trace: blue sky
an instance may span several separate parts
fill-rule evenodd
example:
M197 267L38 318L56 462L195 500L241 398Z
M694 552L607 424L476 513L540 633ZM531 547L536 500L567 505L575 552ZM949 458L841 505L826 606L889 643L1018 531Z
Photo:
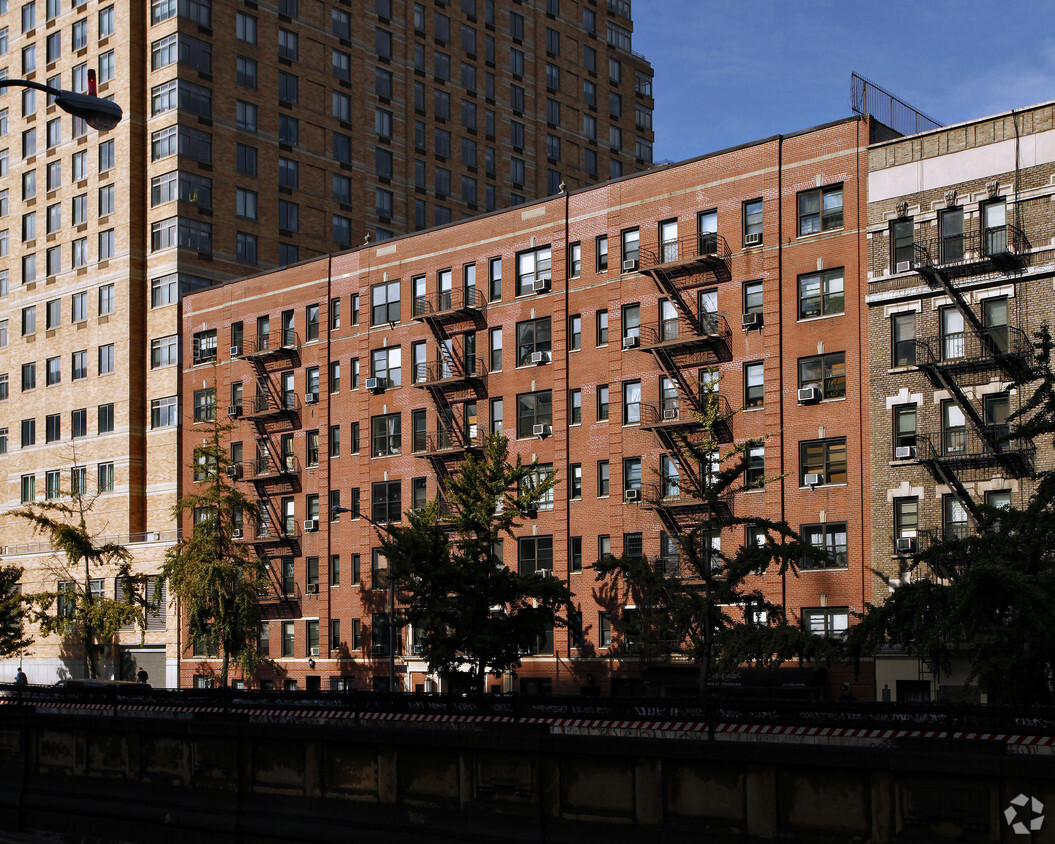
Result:
M783 132L790 132L851 115L848 84L853 69L945 125L1055 98L1055 2L1051 0L1003 0L996 2L933 0L862 2L858 0L738 0L633 0L634 50L647 56L655 70L654 161L677 161Z

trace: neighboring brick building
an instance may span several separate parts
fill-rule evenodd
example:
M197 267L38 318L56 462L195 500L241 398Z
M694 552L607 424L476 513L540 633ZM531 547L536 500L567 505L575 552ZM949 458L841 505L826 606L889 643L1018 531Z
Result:
M572 189L651 166L652 69L631 47L630 0L522 2L483 0L423 4L407 0L235 2L224 0L31 0L1 6L0 69L9 76L85 91L89 69L97 71L99 95L114 97L126 114L120 126L98 137L38 93L9 87L0 108L0 497L3 561L27 567L24 590L54 589L61 580L40 537L6 514L24 502L58 498L83 476L97 497L90 521L91 530L129 544L141 569L155 571L176 533L171 511L178 492L179 424L191 410L179 397L179 300L184 291L345 249L368 235L377 240L554 193L563 179ZM176 682L175 624L150 634L144 650L135 634L122 638L123 665L113 650L104 672L134 677L134 661L148 663L153 683ZM78 671L79 661L61 643L50 639L23 656L31 682L48 682ZM14 676L14 660L0 663L0 676ZM112 576L99 587L112 596Z
M870 355L872 468L872 567L896 587L912 552L943 536L970 531L979 503L1026 505L1036 471L1053 469L1051 443L1004 442L1008 414L1020 406L1024 396L1007 388L1008 381L1032 359L1031 334L1055 312L1052 202L1055 198L1055 105L1050 103L876 144L869 150L868 207L869 262L867 292ZM917 660L892 656L876 663L877 694L894 699L949 699L959 694L966 675L965 664L958 661L950 675L935 676ZM888 585L878 578L873 586L878 600L888 594Z
M621 609L599 601L590 565L599 553L640 549L649 556L670 555L663 520L679 517L685 496L659 489L672 427L692 425L690 411L715 382L725 406L745 409L731 421L732 439L770 435L755 467L779 479L735 498L734 511L785 519L834 551L835 568L759 578L758 586L811 629L838 634L873 595L868 521L867 328L864 300L866 158L877 124L856 118L746 145L514 209L192 293L183 302L183 488L194 484L190 458L209 425L189 421L227 412L234 425L231 454L243 467L238 483L261 498L268 524L243 526L244 538L271 560L274 590L266 599L270 653L300 686L388 684L387 638L370 635L383 621L384 593L373 589L377 538L366 520L328 517L333 504L382 515L402 513L437 494L437 481L486 430L503 430L514 454L555 467L559 477L552 504L503 548L506 565L553 569L583 604L585 646L573 649L562 629L504 686L533 691L639 687L645 666L608 657L608 636L619 637ZM427 684L409 638L399 660L408 689ZM209 659L185 655L181 682L211 672ZM729 531L721 543L742 543L746 536Z

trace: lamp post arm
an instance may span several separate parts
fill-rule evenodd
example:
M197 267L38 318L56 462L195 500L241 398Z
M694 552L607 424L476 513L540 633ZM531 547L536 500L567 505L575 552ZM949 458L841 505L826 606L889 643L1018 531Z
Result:
M30 80L20 79L0 79L0 94L4 93L6 88L11 86L28 88L44 92L55 98L55 104L71 115L84 119L88 125L101 132L108 131L116 127L123 117L122 109L117 103L93 95L64 90Z

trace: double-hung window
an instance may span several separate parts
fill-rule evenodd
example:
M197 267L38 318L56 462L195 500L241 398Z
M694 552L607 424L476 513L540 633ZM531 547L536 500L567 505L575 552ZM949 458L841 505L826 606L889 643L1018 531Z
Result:
M801 236L843 227L843 188L842 184L800 192L798 196L798 234Z

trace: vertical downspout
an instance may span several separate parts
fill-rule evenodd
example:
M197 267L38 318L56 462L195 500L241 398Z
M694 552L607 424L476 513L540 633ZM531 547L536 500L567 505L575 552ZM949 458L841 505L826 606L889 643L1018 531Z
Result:
M570 363L571 357L569 353L570 305L569 279L570 275L570 235L569 217L570 195L566 183L562 181L560 187L564 197L564 294L565 340L564 349L565 383L565 407L566 425L564 466L569 466L570 452L570 427L567 423L569 410L567 405L568 387L570 383ZM566 584L571 591L570 518L570 477L565 486L565 511L564 516L567 547ZM567 629L567 652L570 663L571 637L572 631L570 625ZM555 681L559 679L560 661L558 657L555 661L556 672ZM558 652L554 646L555 657Z
M332 385L329 380L331 371L331 335L333 330L332 297L332 252L327 255L326 301L327 311L327 320L325 352L327 393L325 421L326 425L326 497L324 505L327 514L326 549L325 569L327 574L326 595L326 609L327 629L318 633L320 644L325 635L329 650L334 650L334 644L331 640L332 622L332 597L330 585L333 581L332 567L332 546L333 514L329 511L332 485L332 445L330 441L332 412L332 400L328 398L332 393ZM323 659L321 644L319 650L319 662Z
M784 352L783 335L784 331L783 296L783 191L782 183L783 169L783 134L778 136L778 185L777 204L778 226L778 269L777 273L778 285L777 289L778 303L778 352L779 422L778 426L779 436L779 475L784 476L786 438L784 412L785 393L784 388ZM788 613L787 606L787 574L784 570L781 575L781 605L786 623ZM786 500L785 485L788 479L783 479L780 485L780 521L786 520Z
M869 504L865 497L870 495L870 457L870 446L867 454L864 449L866 434L870 445L869 410L869 392L859 388L859 447L862 471L860 501L861 549L862 555L861 576L861 605L858 610L864 613L867 586L866 573L869 568L865 553L866 547L871 547L866 541L864 526L869 525L868 535L871 536L870 520L866 518ZM862 124L867 118L857 120L855 156L856 160L856 243L855 258L856 268L855 277L859 286L863 276L863 269L861 265L861 241L867 237L862 231L861 141L860 137ZM865 323L864 331L858 331L858 364L862 371L861 383L869 380L870 362L866 343L868 332L867 305L859 289L856 301L857 308L864 307ZM861 315L859 310L857 319L860 325Z

